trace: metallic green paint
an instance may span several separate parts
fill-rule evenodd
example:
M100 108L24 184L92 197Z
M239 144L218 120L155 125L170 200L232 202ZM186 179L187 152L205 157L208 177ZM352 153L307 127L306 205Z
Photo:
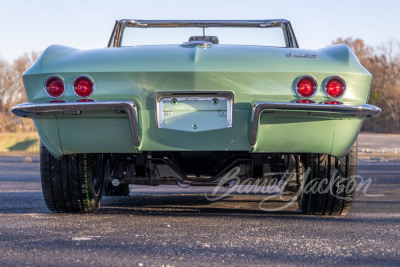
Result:
M294 88L294 82L298 77L306 74L311 75L317 80L319 87L316 94L312 99L318 103L329 99L322 90L324 80L333 75L339 75L346 81L347 89L344 97L339 100L345 104L354 105L364 105L368 99L371 76L367 70L362 67L351 50L343 44L318 50L253 46L225 45L215 45L206 49L195 47L189 48L178 45L158 45L133 47L109 48L85 51L62 46L50 46L23 76L28 99L31 103L46 103L51 99L45 94L44 81L51 75L58 75L63 78L67 90L60 100L73 101L79 99L72 91L72 82L78 75L87 75L95 81L95 91L90 98L98 101L105 100L124 100L133 101L138 105L140 146L136 148L133 143L127 115L108 112L84 112L80 115L72 115L35 118L35 124L41 138L48 149L54 156L59 157L64 154L83 153L139 153L143 151L226 151L325 153L340 157L345 155L357 136L363 120L354 118L314 117L302 112L262 113L256 144L251 148L250 143L252 106L258 102L289 102L297 99ZM175 123L171 129L156 128L154 94L160 91L231 91L235 93L234 118L234 128L223 128L220 123L214 122L215 126L205 126L198 130L190 129L196 107L169 119ZM299 54L314 54L316 58L299 58L287 57L286 53ZM208 112L196 114L196 120L205 122L211 118Z
M57 120L53 115L53 118L43 118L34 120L35 127L37 130L40 137L40 139L49 151L54 157L59 158L63 155L63 153L59 137L59 132Z

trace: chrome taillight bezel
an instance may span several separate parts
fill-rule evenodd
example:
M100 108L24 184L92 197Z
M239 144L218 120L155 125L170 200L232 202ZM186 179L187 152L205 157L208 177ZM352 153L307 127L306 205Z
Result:
M323 90L326 96L331 99L339 99L343 97L346 92L347 88L346 82L345 81L341 76L335 75L333 76L331 76L325 79L323 87L324 90ZM338 80L342 83L344 87L343 92L340 96L336 97L329 95L327 91L328 91L328 87L327 86L330 81L332 81L333 80Z
M51 98L56 99L60 98L64 95L66 90L65 89L65 84L64 80L61 76L57 75L51 75L45 80L44 84L44 88L46 95L50 97ZM63 86L63 91L61 95L59 96L53 96L49 94L48 89L48 81L49 83L51 79L56 79L62 82Z
M303 99L304 98L309 98L314 97L318 89L318 83L314 77L310 75L303 75L299 77L295 80L294 89L294 90L297 96ZM306 96L302 96L298 91L298 85L301 80L304 80L302 79L307 79L311 80L314 84L314 91L312 95Z
M73 80L72 87L73 91L76 96L82 98L82 99L89 98L94 93L95 89L95 85L94 80L90 77L86 75L81 75L77 77ZM92 93L87 96L81 96L76 92L76 88L75 84L80 78L85 78L89 80L92 84Z

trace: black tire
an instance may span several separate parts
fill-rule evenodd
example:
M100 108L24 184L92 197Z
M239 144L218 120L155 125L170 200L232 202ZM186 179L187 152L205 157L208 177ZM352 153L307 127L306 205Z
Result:
M80 154L64 156L59 160L53 157L41 142L40 149L40 163L42 190L45 202L47 206L52 212L64 213L91 213L96 211L100 206L102 195L102 189L104 176L103 173L103 158L102 154Z
M302 157L305 174L302 179L298 199L299 208L303 214L328 215L338 216L339 215L346 215L350 210L354 200L356 185L357 163L357 142L355 142L346 156L340 159L337 159L330 155L312 154Z
M107 196L128 196L130 193L129 184L121 184L117 186L113 186L111 182L108 181L104 183L104 187L103 194Z

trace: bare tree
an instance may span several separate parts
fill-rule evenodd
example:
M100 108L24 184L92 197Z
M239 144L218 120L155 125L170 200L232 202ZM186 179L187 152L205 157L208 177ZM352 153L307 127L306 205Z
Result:
M385 132L400 132L400 56L395 48L397 44L393 41L390 41L383 45L375 49L365 44L363 40L350 38L339 38L332 43L343 43L349 46L355 53L363 66L369 70L373 77L372 81L369 102L382 108L382 113L380 117L368 121L364 124L363 129L367 130Z
M12 70L11 65L6 62L2 60L0 60L0 132L6 131L9 127L9 123L10 119L7 115L7 110L10 102L9 95L9 89L12 85L11 74Z
M341 43L345 44L350 48L352 49L363 66L367 67L369 64L369 59L374 56L374 49L370 46L366 45L363 40L358 38L354 39L350 37L345 39L341 37L339 38L333 42L333 44L337 44Z
M12 115L11 111L11 107L16 104L27 101L22 78L22 73L31 66L38 56L38 52L32 52L29 54L25 53L17 59L11 64L4 61L0 61L0 132L11 131L34 131L34 126L31 120L18 118Z
M14 98L11 100L14 100L18 102L25 102L26 100L26 95L24 90L24 86L22 78L22 74L34 63L40 53L33 51L29 54L25 53L19 57L13 62L14 78L16 79L15 83L15 87L13 92Z
M374 72L375 78L375 86L379 88L380 96L378 101L383 110L382 116L386 119L386 129L392 132L400 132L400 55L395 53L395 48L396 42L390 41L386 44L381 46L380 48L381 55L375 57L373 61L375 68Z
M9 100L8 93L10 86L12 86L11 75L11 66L7 62L0 60L0 100L1 98L0 105L0 110L4 110L2 109L9 104Z

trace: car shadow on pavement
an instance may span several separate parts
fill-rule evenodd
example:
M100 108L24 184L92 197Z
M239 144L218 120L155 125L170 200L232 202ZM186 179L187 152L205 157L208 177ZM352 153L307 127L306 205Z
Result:
M206 199L204 195L138 195L122 197L104 197L102 206L96 214L110 214L154 216L203 216L207 217L211 216L248 217L282 217L287 219L320 220L359 221L361 216L365 216L365 221L375 220L393 222L393 220L400 222L400 218L399 213L393 212L393 217L384 218L381 216L367 216L368 213L360 213L350 214L346 216L335 216L331 217L325 216L304 215L299 212L297 202L276 198L262 204L260 209L260 203L265 197L265 195L260 195L242 196L232 195L221 200L213 202Z
M98 212L117 213L130 213L153 214L203 214L207 213L218 214L268 214L266 213L292 215L297 213L297 203L293 203L289 208L279 209L284 206L289 202L287 200L273 199L262 205L266 210L260 209L259 205L265 196L256 195L238 196L232 195L217 201L211 201L206 198L204 194L187 195L165 194L157 194L155 195L138 195L123 197L103 197L102 206Z
M266 195L231 195L217 201L211 201L206 198L204 193L187 194L165 193L159 193L153 194L147 193L136 194L128 196L115 196L117 197L104 196L100 209L96 213L87 215L79 214L74 215L70 214L52 214L46 207L43 198L42 193L37 191L31 192L0 193L0 197L4 202L0 209L0 215L11 214L23 214L21 215L34 214L56 217L71 216L102 216L106 215L137 216L183 216L196 217L201 216L208 217L212 216L229 217L266 217L307 220L315 221L322 220L360 221L360 217L364 217L361 221L372 221L377 220L380 222L385 219L389 222L400 222L400 212L393 211L393 205L397 205L392 201L385 204L391 204L385 210L379 201L356 200L354 207L348 216L344 217L328 217L308 215L304 215L298 212L298 204L294 201L290 202L291 198L280 199L280 197L276 197L265 202L260 206L261 201L267 197ZM378 209L371 208L374 204ZM383 214L393 214L388 216Z

